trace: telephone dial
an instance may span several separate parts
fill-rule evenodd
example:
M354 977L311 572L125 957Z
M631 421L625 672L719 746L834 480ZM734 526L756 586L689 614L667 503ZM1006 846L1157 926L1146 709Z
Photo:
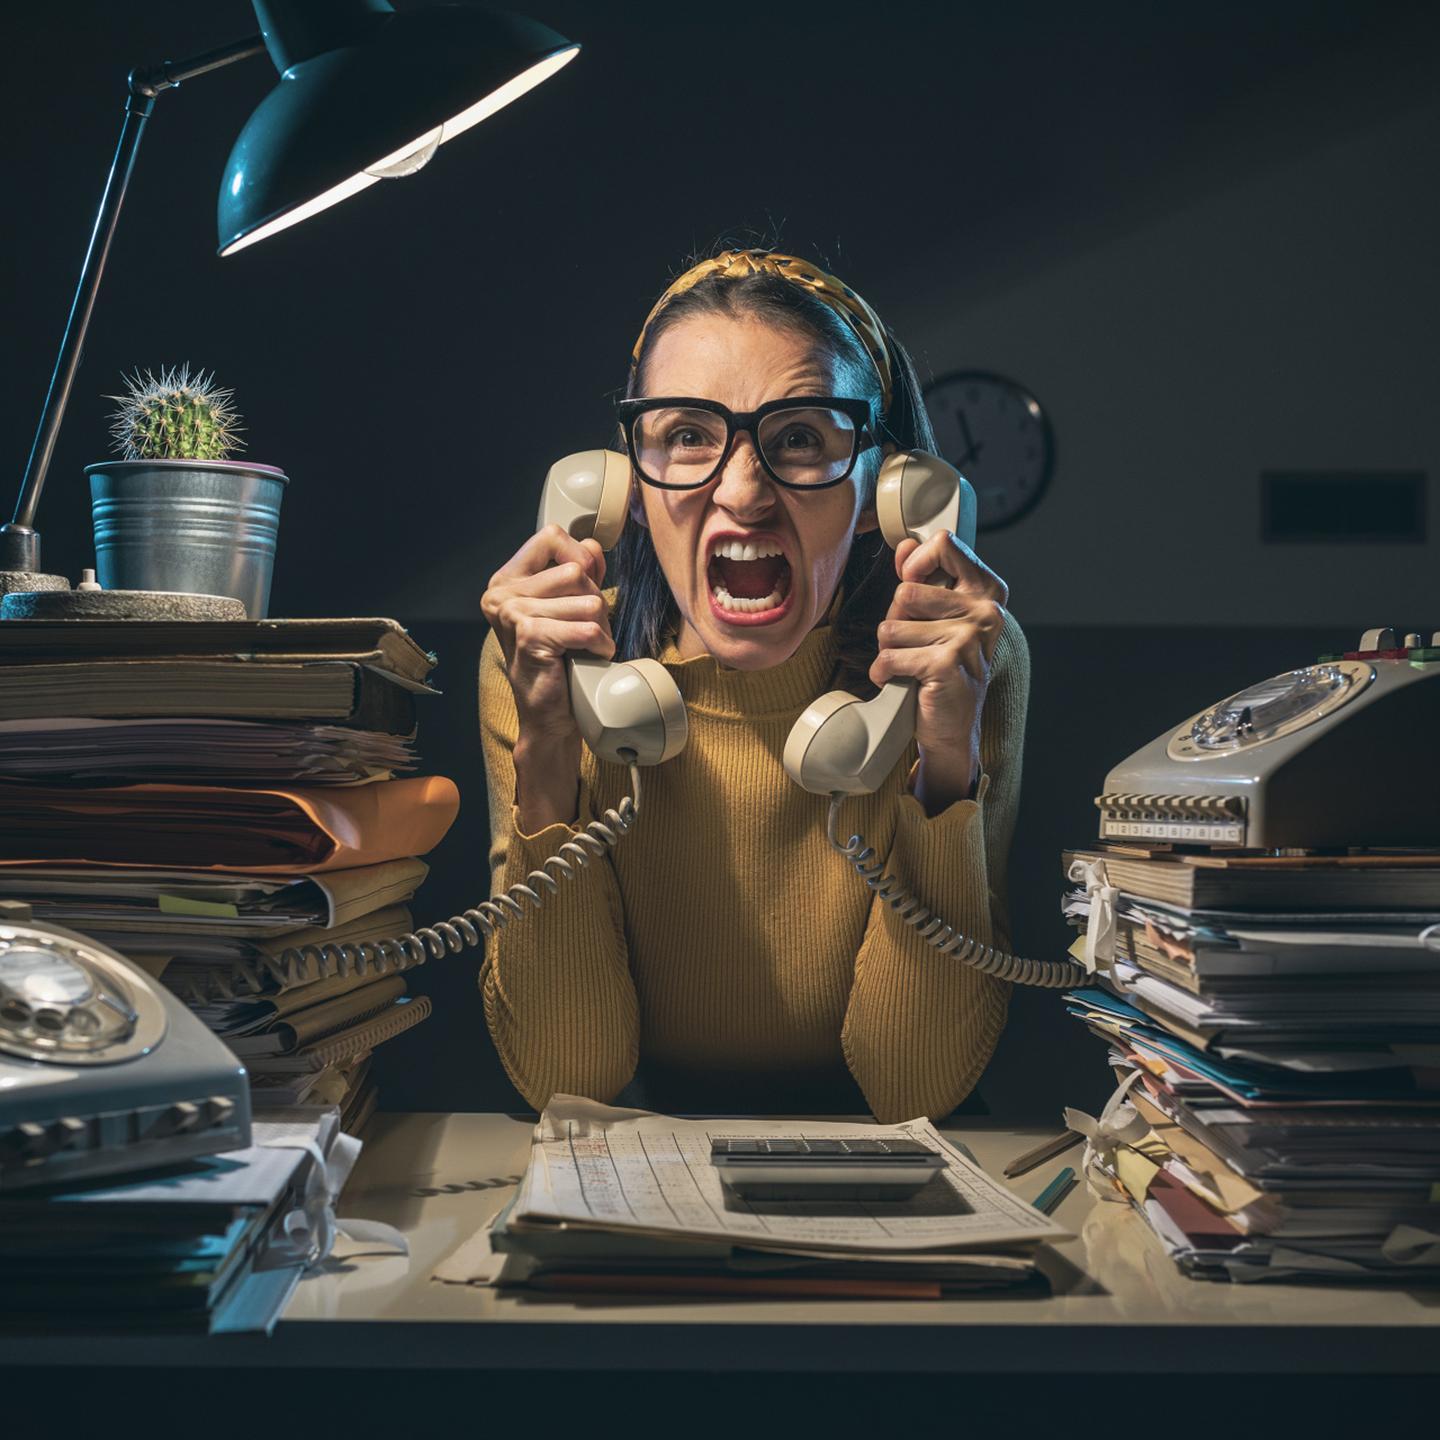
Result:
M164 1165L183 1159L242 1148L250 1144L250 1103L246 1070L214 1035L173 996L125 957L87 937L55 925L34 923L27 904L0 901L0 1192Z
M1100 812L1100 838L1123 842L1272 850L1365 847L1433 847L1440 843L1440 768L1434 763L1440 727L1440 631L1428 637L1377 627L1364 632L1357 647L1254 684L1202 710L1149 743L1111 771L1096 804Z

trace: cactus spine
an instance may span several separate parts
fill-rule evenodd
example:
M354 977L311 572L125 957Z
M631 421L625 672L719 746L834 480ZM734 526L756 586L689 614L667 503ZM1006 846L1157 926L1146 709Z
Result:
M173 459L222 460L244 445L239 439L239 417L232 403L233 391L215 386L213 373L197 372L193 377L189 365L163 370L158 378L150 371L123 377L128 393L105 397L118 402L110 431L116 447L124 460L169 460Z

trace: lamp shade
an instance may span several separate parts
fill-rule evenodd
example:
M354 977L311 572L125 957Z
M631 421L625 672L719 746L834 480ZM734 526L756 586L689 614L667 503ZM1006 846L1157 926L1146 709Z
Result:
M579 47L537 21L505 12L449 4L395 14L380 0L362 0L365 23L336 33L336 44L288 64L275 87L254 111L234 145L225 170L218 202L219 254L228 255L335 204L380 179L414 173L438 147L542 82L574 57ZM280 46L267 30L267 44L282 65L296 51ZM308 34L300 53L326 41Z

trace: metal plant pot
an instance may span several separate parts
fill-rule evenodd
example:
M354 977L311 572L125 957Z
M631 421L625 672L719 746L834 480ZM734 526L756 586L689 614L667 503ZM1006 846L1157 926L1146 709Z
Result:
M251 620L267 616L281 502L288 479L279 469L247 462L182 460L111 461L86 467L91 489L98 580L103 589L152 590L231 596L242 601Z

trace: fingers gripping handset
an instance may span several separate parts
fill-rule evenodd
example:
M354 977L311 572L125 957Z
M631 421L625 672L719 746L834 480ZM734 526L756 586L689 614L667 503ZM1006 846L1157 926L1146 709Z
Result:
M682 698L672 677L657 660L644 658L618 663L580 652L566 656L572 711L583 738L597 758L620 764L657 765L681 752L687 739L687 722ZM612 450L594 450L568 455L550 467L543 489L536 529L556 523L575 540L595 539L604 551L613 548L625 523L631 479L630 459Z
M832 691L816 700L798 719L787 740L783 760L788 775L809 792L826 795L871 793L878 788L903 754L914 734L918 684L913 678L888 681L874 698L863 701L845 691ZM883 537L893 549L908 537L923 542L946 530L973 549L975 543L977 503L971 484L943 459L920 450L895 453L886 459L877 478L876 509ZM936 574L931 583L944 583L944 575Z
M875 792L894 768L913 738L919 685L911 677L889 681L872 700L862 700L844 691L832 691L811 704L791 729L782 759L788 775L809 792L830 796L826 838L881 900L932 948L986 974L1018 983L1048 987L1069 987L1086 982L1085 968L1073 962L1030 960L1007 953L962 933L925 907L898 878L885 873L884 863L857 833L842 842L837 830L840 807L847 796ZM945 461L924 451L909 451L888 456L877 479L876 506L882 534L892 549L909 537L923 543L946 529L973 551L975 545L977 501L970 483ZM929 583L946 583L938 572Z

